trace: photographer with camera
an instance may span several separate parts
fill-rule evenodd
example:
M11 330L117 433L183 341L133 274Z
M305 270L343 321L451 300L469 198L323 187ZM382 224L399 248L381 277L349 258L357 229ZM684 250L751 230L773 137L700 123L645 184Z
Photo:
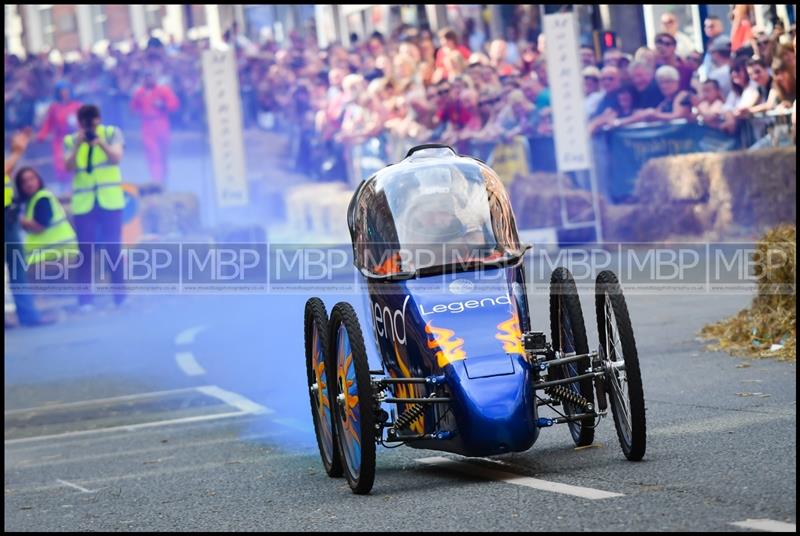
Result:
M114 263L119 261L123 210L125 203L119 164L123 155L123 138L119 127L101 124L99 107L93 105L84 105L78 111L79 131L64 138L67 168L74 171L71 205L80 249L83 261L78 269L78 283L87 286L91 283L93 260L93 244L98 243L99 247L105 250L110 261ZM118 265L116 269L109 267L115 287L114 299L115 305L121 305L125 298L121 285L123 281L123 270ZM85 312L92 309L93 296L88 291L79 295L80 309Z

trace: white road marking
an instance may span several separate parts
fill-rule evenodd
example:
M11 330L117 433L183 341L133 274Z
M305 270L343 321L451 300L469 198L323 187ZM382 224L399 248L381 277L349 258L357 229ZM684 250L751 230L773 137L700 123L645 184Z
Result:
M258 434L254 434L221 438L204 441L193 441L189 444L180 442L139 449L125 450L116 450L109 452L78 457L61 458L57 459L53 456L46 456L36 459L24 459L17 462L13 459L6 458L6 467L17 469L39 468L47 466L62 465L112 458L119 458L137 456L144 454L159 453L175 450L181 450L191 447L191 449L234 442L244 442L267 439L271 440L288 435L289 431Z
M178 365L184 373L190 376L196 376L205 374L206 371L198 364L191 352L178 352L175 356Z
M230 467L231 461L211 462L201 464L162 469L150 471L145 471L91 479L83 479L86 484L98 484L133 479L137 480L142 478L166 476L196 471L204 471ZM246 458L235 461L242 463L253 463L262 466L266 462L305 456L305 453L283 453L267 456L259 455L253 458ZM10 487L5 488L7 494L33 493L58 489L62 485L46 485L16 488Z
M415 461L430 465L434 465L491 480L499 481L540 490L569 495L594 500L625 496L624 494L553 482L496 470L443 457L420 458Z
M203 393L216 398L230 405L239 409L244 414L269 414L274 413L274 410L260 405L236 393L226 391L216 386L197 387L197 390Z
M745 521L730 523L732 525L742 528L770 532L797 532L796 524L787 523L768 519L746 519Z
M94 493L99 490L90 490L80 486L60 479L56 479L56 481L64 485L80 491L84 493Z
M175 340L175 344L178 345L190 344L194 342L194 338L201 332L208 328L206 327L208 326L202 325L189 328L182 331L176 336Z
M88 438L84 438L80 437L67 437L62 440L45 442L44 444L34 444L6 445L8 452L20 453L24 452L29 453L35 451L54 449L62 449L66 444L73 448L90 445ZM129 431L125 430L118 430L111 433L91 437L91 444L94 445L107 441L117 441L129 435ZM208 428L220 427L225 425L224 420L213 420L206 422L202 422L195 424L191 427L192 432L196 432ZM258 415L247 414L237 418L237 422L243 424L261 419ZM138 430L138 434L157 433L162 433L157 426L156 428Z
M103 433L118 431L132 431L149 428L213 420L250 415L250 412L242 411L231 412L174 419L142 423L131 425L125 425L87 430L68 432L57 434L45 435L13 439L4 441L4 445L12 445L47 440L54 440Z
M153 398L188 392L197 391L196 387L185 388L172 390L158 391L113 397L107 398L93 399L68 403L56 404L50 404L37 407L4 411L4 416L9 416L33 412L43 412L60 409L87 406L103 404L110 404L134 400Z

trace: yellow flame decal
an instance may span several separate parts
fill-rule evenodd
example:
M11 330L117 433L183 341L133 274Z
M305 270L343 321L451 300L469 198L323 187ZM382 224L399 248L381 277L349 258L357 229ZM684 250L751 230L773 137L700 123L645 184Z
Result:
M397 384L395 387L395 394L397 398L415 398L420 397L418 386L411 384ZM395 340L394 347L396 361L401 371L403 377L407 378L412 376L410 370L401 356ZM410 429L418 434L424 433L424 414L422 414L409 425Z
M466 352L462 349L464 342L462 338L453 338L455 334L454 331L443 328L434 327L429 321L425 329L426 333L432 335L433 340L428 340L427 344L429 349L439 349L436 354L438 365L441 368L450 363L460 360L466 359Z
M497 327L500 332L496 334L495 338L502 342L504 351L509 354L515 354L524 355L524 348L522 342L522 336L518 316L515 311L510 319L500 323Z

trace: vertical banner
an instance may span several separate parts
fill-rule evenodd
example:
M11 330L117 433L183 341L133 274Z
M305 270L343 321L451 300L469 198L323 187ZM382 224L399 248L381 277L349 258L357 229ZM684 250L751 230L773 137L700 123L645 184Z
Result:
M208 50L203 52L202 60L204 89L216 192L217 206L224 207L248 205L248 187L246 178L240 96L234 51L230 50Z
M544 30L546 37L547 70L550 88L555 145L558 168L560 172L586 170L591 167L589 144L584 106L583 83L578 46L578 38L576 16L572 11L567 13L548 14L544 16Z

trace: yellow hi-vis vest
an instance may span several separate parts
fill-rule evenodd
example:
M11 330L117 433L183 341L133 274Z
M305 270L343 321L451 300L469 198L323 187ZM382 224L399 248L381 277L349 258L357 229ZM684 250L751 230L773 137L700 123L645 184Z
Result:
M61 204L53 193L42 188L26 203L26 218L33 219L35 205L41 199L45 199L50 203L52 211L52 218L47 227L40 233L27 233L24 242L24 249L26 256L26 261L29 266L44 261L58 261L67 256L77 255L79 251L76 234L71 225Z
M125 204L124 195L121 185L121 174L119 166L109 162L106 154L99 146L95 146L92 151L92 172L88 173L88 158L90 145L84 141L79 148L75 159L76 169L75 176L73 180L72 204L72 211L76 216L88 213L92 210L96 199L100 207L107 210L123 209ZM114 126L98 125L96 135L106 141L112 137ZM64 138L65 149L71 151L74 144L74 135L69 135Z
M14 194L13 188L10 177L6 173L5 175L4 198L4 209L10 206L13 200L13 192Z

